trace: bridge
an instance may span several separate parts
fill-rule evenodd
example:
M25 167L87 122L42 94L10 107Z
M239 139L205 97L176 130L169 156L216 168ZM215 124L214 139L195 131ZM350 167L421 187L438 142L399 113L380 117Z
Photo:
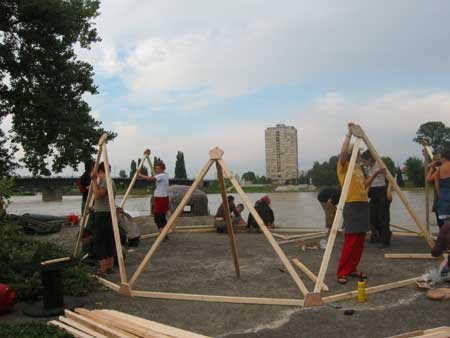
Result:
M43 201L61 201L64 192L74 191L78 191L78 184L77 186L78 177L15 177L15 185L14 192L41 192ZM132 178L121 178L117 177L112 179L119 190L126 190L131 182ZM190 179L169 179L169 185L192 185L194 180ZM137 179L133 188L141 189L145 189L154 184L141 179ZM211 180L203 180L203 187L209 186Z

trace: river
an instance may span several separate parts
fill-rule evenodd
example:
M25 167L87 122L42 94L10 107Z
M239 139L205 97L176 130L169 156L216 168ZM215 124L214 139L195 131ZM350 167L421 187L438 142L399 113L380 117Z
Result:
M290 192L288 193L273 193L269 194L272 201L272 207L274 211L277 226L290 227L324 227L324 213L322 208L316 198L317 193L313 192ZM72 213L80 213L81 196L64 196L62 202L43 202L40 194L35 196L16 196L12 197L11 203L8 207L7 212L21 215L27 213L48 214L60 216L64 216ZM414 230L414 223L412 219L398 197L399 196L395 196L391 206L391 223L410 226ZM130 196L124 208L134 216L148 215L150 210L149 197L137 196ZM425 222L425 211L424 192L418 192L406 191L405 193L408 199L415 209L421 220ZM221 194L208 194L209 211L214 214L221 202ZM248 197L253 203L264 194L259 193L247 193ZM434 214L430 214L431 225L436 225ZM233 194L236 198L236 203L242 202L237 194ZM119 205L123 196L118 196L116 201ZM245 219L248 214L247 209L244 214ZM432 201L432 195L429 200Z

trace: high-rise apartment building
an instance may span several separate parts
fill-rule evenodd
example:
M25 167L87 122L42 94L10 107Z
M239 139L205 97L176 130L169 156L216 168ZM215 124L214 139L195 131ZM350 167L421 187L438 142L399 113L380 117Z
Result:
M265 130L265 142L266 164L266 176L272 179L273 183L284 184L289 180L296 180L298 177L298 153L297 130L295 127L282 124L277 124L276 127L270 127Z

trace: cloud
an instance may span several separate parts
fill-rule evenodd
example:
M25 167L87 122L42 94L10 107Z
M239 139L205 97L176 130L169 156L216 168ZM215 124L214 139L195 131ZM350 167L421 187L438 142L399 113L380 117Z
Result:
M400 78L428 79L448 73L450 64L441 56L450 54L448 41L450 28L450 2L437 0L431 4L420 1L381 1L370 3L353 0L344 3L332 1L285 1L262 4L255 0L222 2L192 1L147 2L110 0L102 3L101 14L98 19L98 30L104 41L93 47L92 58L96 71L107 76L118 75L127 86L135 99L163 103L180 99L180 95L200 89L205 103L211 97L230 98L248 95L264 88L281 85L302 84L320 77L333 76L339 81L350 78L362 80L361 76L369 74L396 80Z

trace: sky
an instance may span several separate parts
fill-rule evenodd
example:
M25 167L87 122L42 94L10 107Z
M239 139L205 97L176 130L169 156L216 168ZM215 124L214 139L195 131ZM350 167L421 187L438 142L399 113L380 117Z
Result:
M281 0L277 1L236 0L222 1L201 0L181 1L103 0L96 26L102 41L93 45L90 50L77 50L79 57L94 65L96 83L100 94L86 97L95 117L102 121L104 127L118 133L118 137L107 146L114 173L122 169L129 170L131 160L141 156L146 147L166 162L169 174L173 176L177 151L184 151L188 177L195 177L208 158L208 150L218 145L225 151L224 160L236 174L251 171L265 176L264 129L279 123L295 126L298 130L300 170L310 169L314 161L321 162L338 153L346 132L346 124L350 121L360 124L382 156L390 156L400 165L410 156L421 156L420 146L412 141L420 124L430 121L441 121L450 126L450 0L421 1L417 0L375 1L348 0L332 1Z

